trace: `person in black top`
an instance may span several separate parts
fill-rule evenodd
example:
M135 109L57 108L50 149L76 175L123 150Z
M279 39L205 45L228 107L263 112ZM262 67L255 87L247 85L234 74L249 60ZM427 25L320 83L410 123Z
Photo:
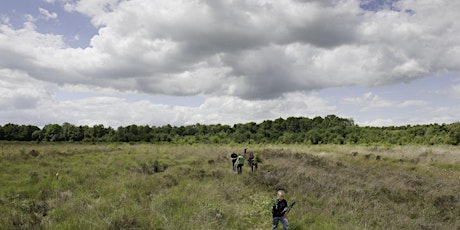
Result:
M236 162L238 155L234 152L233 152L230 157L231 157L232 163L232 167L235 172L236 169L235 162Z
M277 198L275 200L272 211L273 217L273 222L272 229L276 229L278 227L278 223L281 222L282 225L284 230L288 230L288 220L286 216L289 211L288 204L286 200L284 198L285 193L283 190L279 190L277 194Z

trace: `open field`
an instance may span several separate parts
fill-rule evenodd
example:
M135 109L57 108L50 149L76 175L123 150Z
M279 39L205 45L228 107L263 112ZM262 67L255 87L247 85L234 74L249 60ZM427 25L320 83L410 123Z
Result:
M297 202L289 215L290 229L460 229L460 148L449 146L396 146L392 147L325 145L310 146L300 145L164 145L142 144L93 144L19 143L1 142L0 158L0 226L5 229L242 229L271 229L271 206L277 190L284 188L288 202ZM263 159L256 173L251 173L246 163L240 176L232 171L229 156L232 151L242 153L244 148L253 151Z

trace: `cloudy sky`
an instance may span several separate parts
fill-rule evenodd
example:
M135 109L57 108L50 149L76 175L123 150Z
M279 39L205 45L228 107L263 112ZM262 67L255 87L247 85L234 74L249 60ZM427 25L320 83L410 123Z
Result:
M460 122L460 1L444 0L98 0L0 0L0 126L8 123L37 125L71 123L77 125L101 125L115 127L133 124L153 126L203 124L230 124L256 122L294 116L312 117L332 114L354 120L356 124L377 126Z

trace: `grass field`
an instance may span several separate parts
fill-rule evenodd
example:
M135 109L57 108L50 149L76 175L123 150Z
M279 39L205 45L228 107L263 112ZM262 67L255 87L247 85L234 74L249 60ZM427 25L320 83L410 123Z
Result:
M309 146L295 145L251 145L247 146L229 145L164 145L142 144L88 144L16 143L2 142L0 157L0 225L2 229L215 229L271 229L271 205L278 189L285 189L288 202L297 202L289 215L290 229L460 229L460 148L449 146L350 146L328 145ZM231 170L230 152L243 153L243 147L258 154L263 160L256 173L251 173L246 163L240 176Z

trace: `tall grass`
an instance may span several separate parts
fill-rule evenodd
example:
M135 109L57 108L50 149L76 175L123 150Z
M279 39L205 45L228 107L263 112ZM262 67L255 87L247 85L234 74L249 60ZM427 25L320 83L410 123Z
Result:
M330 145L316 146L289 145L281 146L254 145L250 146L119 144L40 144L3 142L0 155L0 225L6 229L271 229L271 205L277 190L284 189L287 193L287 200L297 202L289 215L291 229L460 229L460 190L459 149L454 147L394 146L387 147L339 146ZM251 173L249 167L245 166L241 175L237 175L231 168L229 156L231 152L241 153L244 147L256 153L264 160L256 173ZM38 151L38 156L33 156L32 150Z

